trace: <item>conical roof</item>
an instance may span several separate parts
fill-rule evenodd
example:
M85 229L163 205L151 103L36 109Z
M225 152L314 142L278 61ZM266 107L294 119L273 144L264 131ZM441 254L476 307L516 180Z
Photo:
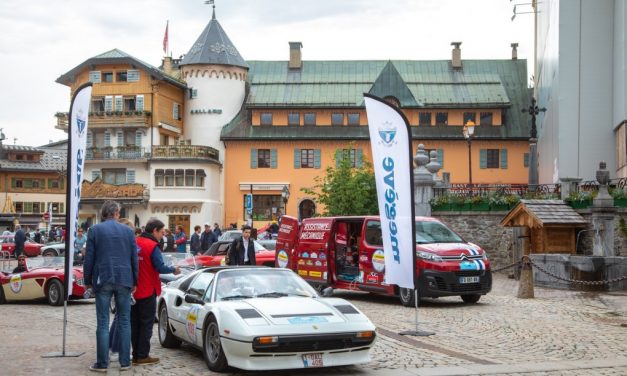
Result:
M180 65L203 64L216 64L236 66L248 69L248 65L239 53L215 17L215 10L211 20L189 51L184 57Z

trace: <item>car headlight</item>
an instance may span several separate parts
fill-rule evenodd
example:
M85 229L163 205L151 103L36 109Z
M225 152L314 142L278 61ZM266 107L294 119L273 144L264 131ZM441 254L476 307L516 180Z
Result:
M482 255L482 259L485 261L489 260L488 259L488 257L487 252L484 251Z
M77 278L75 277L76 284L80 286L84 286L84 278L80 277L82 278Z
M417 254L418 257L422 259L434 262L442 262L442 258L440 256L433 253L428 252L424 251L418 251Z

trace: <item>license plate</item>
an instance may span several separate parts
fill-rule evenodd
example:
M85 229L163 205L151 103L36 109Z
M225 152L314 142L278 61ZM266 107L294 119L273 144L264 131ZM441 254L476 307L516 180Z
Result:
M312 354L305 354L302 356L303 362L305 368L312 368L323 367L323 354L321 353L314 353Z
M468 283L477 283L480 281L480 277L478 276L473 276L471 277L459 277L459 283L463 284Z

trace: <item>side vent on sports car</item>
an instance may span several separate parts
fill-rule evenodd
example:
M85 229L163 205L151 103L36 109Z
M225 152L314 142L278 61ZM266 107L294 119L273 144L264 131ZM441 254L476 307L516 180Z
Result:
M259 318L263 317L254 309L236 309L236 312L244 319Z
M334 306L337 310L343 314L359 314L359 313L353 306L349 305L336 305L338 306Z

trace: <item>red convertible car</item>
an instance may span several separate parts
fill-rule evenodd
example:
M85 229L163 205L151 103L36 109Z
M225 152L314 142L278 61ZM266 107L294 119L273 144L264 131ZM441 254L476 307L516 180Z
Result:
M12 258L15 250L14 235L0 235L0 243L1 251L7 251ZM30 239L26 239L24 247L24 253L29 257L34 257L39 256L41 252L41 247L44 245L31 241Z
M221 240L212 244L212 245L204 254L200 254L194 257L194 261L190 258L183 261L186 265L206 266L216 266L225 265L225 257L232 243L232 240ZM254 241L256 256L256 264L265 266L274 267L275 250L268 250L256 241Z
M26 271L18 273L12 273L15 266L15 261L2 260L0 263L0 304L12 301L20 301L40 299L45 298L50 305L58 306L63 304L64 290L64 257L37 257L37 258L26 258ZM85 292L82 267L73 267L73 287L70 299L82 299Z

